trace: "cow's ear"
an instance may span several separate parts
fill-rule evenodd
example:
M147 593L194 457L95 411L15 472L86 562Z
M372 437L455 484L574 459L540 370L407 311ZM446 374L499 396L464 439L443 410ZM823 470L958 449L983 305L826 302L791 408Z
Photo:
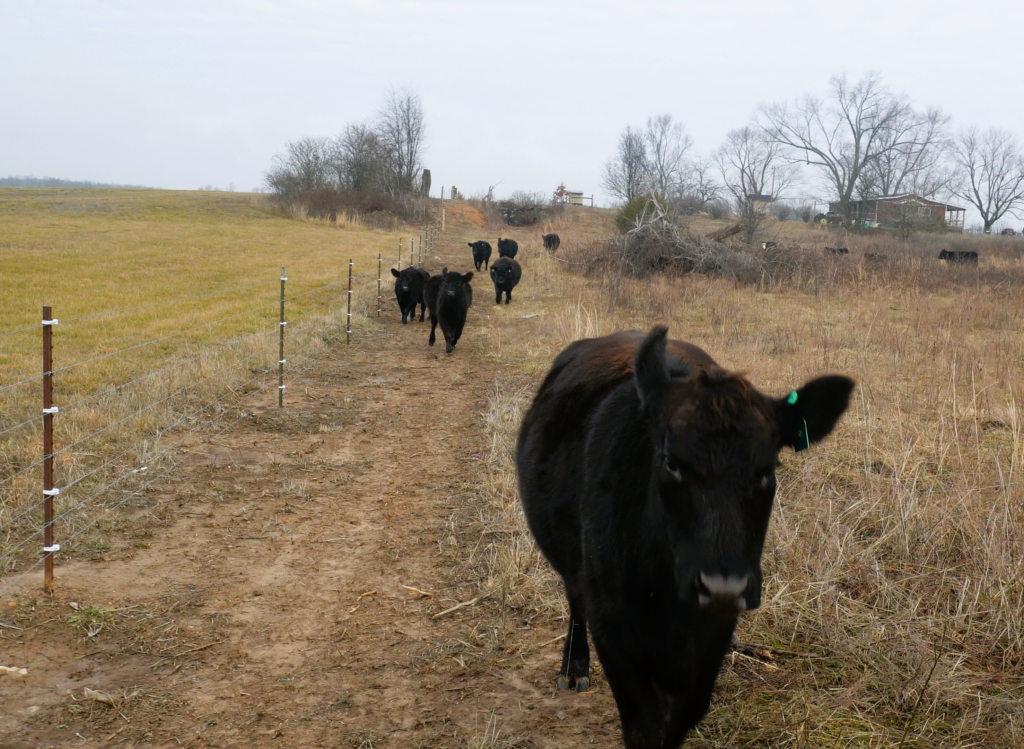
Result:
M463 282L467 283L471 281L474 275L474 272L469 272L465 274L462 276Z
M391 272L394 277L399 278L400 274L396 269L392 268L391 267Z
M789 446L798 451L805 449L811 444L821 441L831 432L841 416L848 408L850 396L855 385L853 379L838 375L829 375L812 380L783 398L776 401L776 409L779 416L780 432L780 446Z
M666 363L666 348L667 326L660 325L654 327L646 336L637 351L634 368L636 385L642 407L650 413L657 409L667 391L671 380Z
M442 269L441 275L443 280L447 280L447 278L448 272L446 267Z
M474 246L473 243L467 243L469 247L473 248L472 247Z

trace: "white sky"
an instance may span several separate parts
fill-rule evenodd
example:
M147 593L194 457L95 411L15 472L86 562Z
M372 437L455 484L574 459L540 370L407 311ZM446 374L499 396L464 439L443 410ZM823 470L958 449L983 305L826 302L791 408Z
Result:
M432 2L179 0L170 3L22 0L0 0L0 176L31 175L187 189L209 185L247 190L260 185L273 156L292 138L337 135L347 122L372 118L388 86L412 86L421 94L429 128L425 165L432 169L434 192L453 183L468 195L498 183L499 196L520 188L548 193L561 181L605 201L598 179L624 125L642 125L648 116L667 112L685 123L699 154L713 150L730 129L744 125L760 103L825 92L830 74L846 72L852 81L875 69L895 91L906 92L918 106L942 105L956 125L1000 126L1024 135L1024 4L1017 2L807 2L719 0L715 2L490 2L456 0Z

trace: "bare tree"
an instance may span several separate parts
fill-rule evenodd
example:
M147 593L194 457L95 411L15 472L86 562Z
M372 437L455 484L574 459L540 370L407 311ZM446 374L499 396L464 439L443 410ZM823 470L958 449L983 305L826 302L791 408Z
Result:
M864 167L857 190L862 198L885 197L912 192L927 198L933 198L947 187L951 175L945 165L945 157L948 146L947 129L951 118L938 108L931 108L920 114L908 108L880 133L876 158Z
M267 186L282 199L289 202L299 200L303 194L331 184L334 177L333 156L333 145L328 138L307 137L288 143L284 154L279 154L274 157L274 164L266 177Z
M382 189L386 181L385 175L387 166L383 147L375 128L367 124L358 123L348 125L335 142L335 157L333 161L337 184L342 187L357 191L375 190Z
M1012 133L994 127L980 133L975 126L960 132L955 139L951 151L951 157L955 165L952 192L977 208L984 223L984 231L988 233L994 224L1007 214L1016 215L1016 210L1024 206L1024 158L1019 141Z
M626 203L647 191L647 176L649 172L649 165L644 134L628 125L620 135L616 156L605 164L601 182L603 187L613 196Z
M664 203L668 198L678 196L683 190L686 164L685 157L693 142L682 124L674 121L671 114L665 114L648 118L644 132L647 155L647 180L649 190Z
M750 126L728 132L724 143L714 154L725 187L734 199L738 214L744 219L747 243L752 245L761 225L768 216L768 206L772 200L781 196L795 179L795 171L781 155L782 145L766 135L762 129Z
M392 89L388 94L378 116L376 129L388 167L386 178L387 189L393 194L414 191L418 181L425 141L425 118L418 94L409 89L396 90Z
M701 156L695 159L688 164L686 183L686 194L694 198L700 210L704 210L706 205L720 196L723 187L715 178L715 162L710 158Z
M916 133L910 105L904 96L895 96L883 84L878 74L872 72L854 85L849 85L845 75L830 78L831 93L827 103L809 94L791 107L784 103L764 106L760 109L765 131L774 143L786 148L792 162L805 164L818 168L829 190L839 203L844 216L849 216L849 204L865 170L877 160L881 149L903 147L906 142L905 137L886 137L900 131L897 127L902 121L905 133Z

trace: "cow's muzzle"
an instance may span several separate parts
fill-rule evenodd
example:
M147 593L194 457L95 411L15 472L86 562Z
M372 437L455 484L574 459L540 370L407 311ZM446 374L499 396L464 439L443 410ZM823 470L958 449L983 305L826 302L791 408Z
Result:
M750 601L749 589L751 582L751 575L739 576L702 572L697 577L696 583L699 607L705 613L728 618L735 618L741 613L757 605L756 601Z

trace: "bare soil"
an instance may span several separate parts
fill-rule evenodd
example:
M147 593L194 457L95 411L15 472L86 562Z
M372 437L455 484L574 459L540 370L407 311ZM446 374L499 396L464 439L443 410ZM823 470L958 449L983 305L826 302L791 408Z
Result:
M452 356L426 345L428 323L382 325L342 346L289 383L284 410L266 403L212 443L196 441L191 458L151 494L135 531L95 557L58 566L56 596L44 598L34 577L0 610L0 664L29 668L27 678L0 677L0 743L6 749L64 746L257 747L559 747L620 745L617 714L606 683L597 674L590 694L555 692L563 623L557 619L506 609L489 597L440 616L441 612L481 596L481 576L467 560L482 539L469 530L482 481L487 384L495 382L497 361L489 355L491 318L516 313L488 304L489 284L483 276L467 333Z

